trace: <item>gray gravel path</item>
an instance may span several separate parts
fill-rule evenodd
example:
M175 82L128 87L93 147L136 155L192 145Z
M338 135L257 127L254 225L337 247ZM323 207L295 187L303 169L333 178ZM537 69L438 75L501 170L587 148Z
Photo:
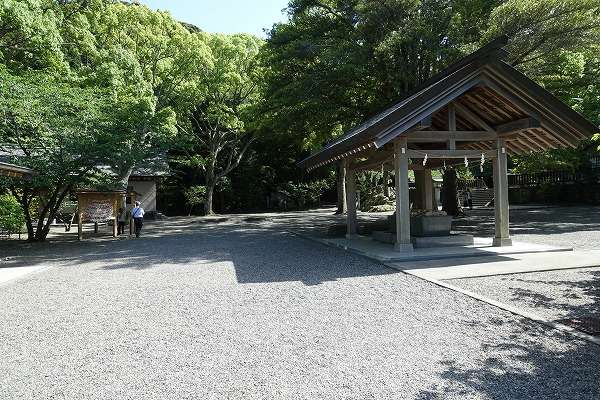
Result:
M551 320L589 316L600 316L600 268L583 268L581 269L563 270L479 278L449 280L448 282L465 289L481 293L496 300L514 305L524 310L544 317Z
M7 265L44 263L53 267L0 286L0 399L468 399L588 399L600 397L600 347L590 344L354 255L310 242L265 224L188 222L180 221L168 228L164 225L148 230L146 237L136 240L54 245L54 258L43 257L34 250L24 255L15 250Z
M560 246L568 245L578 250L600 249L600 207L582 206L577 207L572 207L518 208L510 210L510 232L513 240L518 241ZM494 219L493 210L480 209L467 212L470 216L453 221L453 229L460 232L470 233L477 236L494 237Z

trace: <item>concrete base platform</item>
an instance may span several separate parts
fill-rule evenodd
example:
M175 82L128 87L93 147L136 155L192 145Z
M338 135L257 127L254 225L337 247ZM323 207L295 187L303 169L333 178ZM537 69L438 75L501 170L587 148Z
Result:
M542 245L522 243L515 243L509 247L494 247L492 239L480 238L474 238L474 244L470 246L460 246L425 248L416 248L411 252L402 253L395 250L392 245L379 242L364 236L357 236L351 239L341 238L310 238L325 244L337 247L384 262L423 261L451 259L456 258L487 257L492 256L501 257L518 254L533 253L564 252L572 252L572 247L557 247Z
M428 248L441 247L464 246L470 246L474 245L474 239L472 235L456 234L452 234L454 235L423 237L412 237L411 240L414 248ZM371 237L374 241L386 244L394 244L396 239L396 235L394 232L382 231L374 231L371 235Z
M499 275L600 266L600 250L574 252L572 248L541 245L515 242L511 247L493 247L493 239L474 238L475 245L470 246L454 247L421 248L401 253L394 249L393 245L381 243L364 236L358 236L352 239L307 237L324 244L340 248L377 260L390 267L430 281L439 281L453 279Z
M472 257L412 262L385 262L386 265L393 268L427 280L444 280L524 273L547 271L566 269L583 268L600 266L600 251L561 251L557 252L527 253L499 256L490 256L479 258Z
M513 244L512 239L508 238L494 238L493 241L493 246L496 247L501 247L512 246Z
M425 237L413 237L412 240L415 248L436 248L443 247L466 246L472 246L475 244L473 235L457 234L445 236Z

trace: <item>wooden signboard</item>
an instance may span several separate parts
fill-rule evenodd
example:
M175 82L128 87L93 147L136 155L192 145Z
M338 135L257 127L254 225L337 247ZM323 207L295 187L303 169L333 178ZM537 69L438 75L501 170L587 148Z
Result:
M83 222L92 222L97 223L102 222L113 221L113 237L117 237L117 215L119 207L125 194L124 192L95 192L90 191L86 192L77 192L78 202L78 233L80 241L83 237Z
M100 222L105 222L111 220L115 214L114 205L112 201L107 199L108 200L92 200L86 203L86 207L83 211L83 221L87 221L99 223Z

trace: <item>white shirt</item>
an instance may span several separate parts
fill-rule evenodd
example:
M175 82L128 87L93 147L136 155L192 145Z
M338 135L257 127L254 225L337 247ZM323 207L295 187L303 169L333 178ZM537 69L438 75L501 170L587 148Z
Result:
M134 207L132 210L132 217L135 218L143 218L145 213L143 208L141 207Z

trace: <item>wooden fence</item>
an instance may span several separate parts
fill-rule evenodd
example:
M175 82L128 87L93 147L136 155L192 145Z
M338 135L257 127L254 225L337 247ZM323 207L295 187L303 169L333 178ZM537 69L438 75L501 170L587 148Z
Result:
M583 177L582 173L576 172L575 173L568 171L546 171L548 172L543 172L528 174L508 174L508 181L509 187L519 187L536 186L542 184L551 184L572 183L582 181Z

